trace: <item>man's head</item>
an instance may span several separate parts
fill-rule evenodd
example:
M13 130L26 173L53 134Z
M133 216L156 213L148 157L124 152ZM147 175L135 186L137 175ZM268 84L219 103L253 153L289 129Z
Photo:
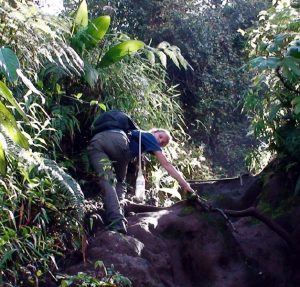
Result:
M150 131L156 139L159 144L162 147L166 147L164 146L168 145L172 138L169 132L170 131L168 131L164 129L159 129L155 128L151 130Z

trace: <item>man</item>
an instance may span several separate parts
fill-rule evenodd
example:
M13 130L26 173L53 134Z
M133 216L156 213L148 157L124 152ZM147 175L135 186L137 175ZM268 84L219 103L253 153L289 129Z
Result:
M139 153L139 134L141 131L141 144L142 152L154 154L162 166L167 170L168 174L176 180L185 191L189 192L193 191L189 184L177 170L168 160L163 153L161 148L166 146L170 142L171 137L168 131L163 129L153 129L149 132L140 130L133 130L127 137L126 133L118 129L113 129L100 132L93 137L88 148L88 153L90 161L94 169L100 177L100 185L105 192L104 201L107 219L110 229L125 234L127 233L126 226L126 220L122 212L119 201L124 198L126 191L126 185L125 181L128 164L132 158L137 157ZM113 182L116 178L116 188L113 187ZM113 171L116 173L114 178Z

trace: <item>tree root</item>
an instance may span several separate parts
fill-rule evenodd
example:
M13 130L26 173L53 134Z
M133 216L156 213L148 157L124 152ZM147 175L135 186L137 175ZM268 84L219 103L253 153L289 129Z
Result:
M147 212L152 212L169 209L176 205L191 204L195 206L197 210L200 210L206 212L215 212L219 213L223 217L234 232L236 232L234 225L230 220L229 217L253 217L264 223L267 226L285 241L288 245L291 248L299 254L300 254L300 247L294 240L291 235L278 224L273 220L269 217L263 214L254 207L253 206L243 210L237 211L236 210L222 209L214 207L206 200L195 194L194 193L191 197L186 200L180 201L176 203L170 207L159 207L148 205L136 204L129 201L124 205L124 209L126 213L132 212L136 213Z
M297 244L289 233L273 220L271 218L257 210L258 209L252 206L246 209L237 211L237 210L222 209L213 207L204 199L197 195L193 199L194 204L195 204L203 210L207 212L217 212L221 214L234 231L236 230L233 224L229 219L228 216L235 217L253 217L264 223L267 226L285 241L288 245L291 248L299 254L300 254L300 246Z

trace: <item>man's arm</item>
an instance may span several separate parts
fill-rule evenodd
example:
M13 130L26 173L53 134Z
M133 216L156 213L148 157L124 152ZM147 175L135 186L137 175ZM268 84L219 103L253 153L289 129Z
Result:
M162 166L163 167L164 167L170 176L177 180L181 187L186 191L193 192L193 190L190 186L189 184L177 170L168 160L165 156L162 151L155 151L154 154Z

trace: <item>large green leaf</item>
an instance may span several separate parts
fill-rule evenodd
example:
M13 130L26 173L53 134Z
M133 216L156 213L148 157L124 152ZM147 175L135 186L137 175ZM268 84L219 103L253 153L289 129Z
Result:
M85 48L87 49L95 47L105 35L110 25L110 16L101 16L97 18L90 22L86 28L79 31L72 37L71 42L72 47L79 53L81 54Z
M18 59L14 52L11 49L7 48L0 48L0 71L1 71L5 74L7 78L10 82L14 82L18 77L16 71L20 66L19 60Z
M287 69L291 71L297 76L299 77L300 75L300 63L299 59L295 59L294 57L287 56L283 58L282 62L282 66L286 66Z
M82 0L75 14L75 18L74 20L75 24L79 29L84 28L88 25L88 12L86 0Z
M129 40L124 42L123 42L109 49L109 51L105 54L101 60L100 65L100 67L105 67L119 61L128 55L141 49L145 46L144 42L137 40Z
M94 46L96 46L106 33L110 25L111 20L109 16L100 16L89 23L86 31L87 37L87 38L85 43L87 47Z
M1 175L5 175L7 170L7 166L5 154L2 143L0 141L0 173Z
M5 106L1 101L0 104L0 123L4 129L14 142L18 144L22 147L24 148L28 148L29 144L26 138L21 132L18 128L17 125L16 121L14 117Z
M14 98L11 91L8 88L4 82L0 81L0 95L4 98L9 101L9 103L15 107L17 111L21 114L24 119L24 120L29 121L28 117L26 115L21 108L17 102Z
M277 68L281 61L282 60L276 57L267 57L269 58L262 57L258 57L253 59L248 63L252 66L252 67L261 69L262 70L269 69L273 69Z

